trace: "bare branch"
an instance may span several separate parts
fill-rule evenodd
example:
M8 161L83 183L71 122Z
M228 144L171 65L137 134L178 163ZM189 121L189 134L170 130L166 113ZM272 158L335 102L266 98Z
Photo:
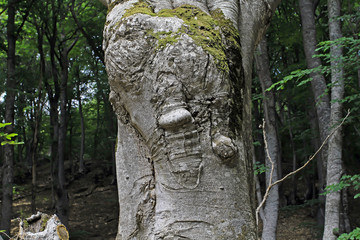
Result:
M272 187L273 187L286 179L291 176L297 173L306 167L315 157L322 149L325 145L329 139L344 123L350 114L350 110L348 110L348 112L341 122L325 139L322 144L318 149L308 160L305 164L296 170L289 173L281 179L276 181L273 183L271 183L274 166L274 163L271 158L268 150L266 137L265 130L265 122L263 119L263 131L265 146L266 152L269 159L272 165L271 170L269 182L269 184L264 195L264 197L262 201L259 205L256 210L256 223L258 226L258 217L260 209L261 209L266 201L270 191Z

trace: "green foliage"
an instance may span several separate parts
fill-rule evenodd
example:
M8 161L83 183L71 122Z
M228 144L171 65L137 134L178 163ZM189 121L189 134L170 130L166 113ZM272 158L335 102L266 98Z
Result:
M360 229L358 226L357 228L353 230L353 231L349 233L345 233L341 234L338 238L338 240L360 240Z
M12 145L24 144L24 142L17 142L19 141L12 139L14 138L19 135L15 133L5 133L1 131L0 132L0 136L1 144L2 146L7 144ZM4 128L6 126L11 125L11 123L0 123L0 128Z
M259 162L256 162L253 168L254 168L254 174L257 175L264 173L271 168L267 167L263 164Z
M275 88L276 86L276 90L282 90L285 88L285 84L290 81L294 80L298 82L299 80L304 79L298 83L297 86L301 86L311 81L312 79L313 78L308 78L302 79L305 77L310 74L310 73L315 72L320 70L320 68L315 68L313 69L299 69L291 72L290 75L285 76L283 79L275 83L269 88L266 90L269 91Z
M335 192L340 191L348 187L352 187L356 190L360 190L360 175L358 174L354 175L346 175L342 176L339 183L330 185L325 188L325 192L321 194L324 195ZM357 193L354 197L355 199L360 197L360 193Z

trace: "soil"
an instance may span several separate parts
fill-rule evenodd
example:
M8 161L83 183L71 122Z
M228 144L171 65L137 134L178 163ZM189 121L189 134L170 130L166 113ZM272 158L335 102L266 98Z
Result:
M114 181L109 165L100 161L86 162L87 174L70 174L70 166L67 166L68 191L70 202L69 231L71 240L96 240L100 239L105 240L115 239L118 225L118 200L116 184L110 184ZM277 240L302 240L319 239L322 229L317 224L314 212L314 205L306 204L282 207L279 216L277 235ZM31 214L31 176L23 175L22 181L18 183L14 197L14 218L12 222L12 235L17 234L19 218L28 218ZM45 161L38 165L38 185L36 198L37 210L51 215L55 212L51 206L50 174L49 171L50 167L48 162ZM358 226L360 224L358 216L360 212L360 207L359 200L354 201L350 196L351 200L350 209L352 223Z

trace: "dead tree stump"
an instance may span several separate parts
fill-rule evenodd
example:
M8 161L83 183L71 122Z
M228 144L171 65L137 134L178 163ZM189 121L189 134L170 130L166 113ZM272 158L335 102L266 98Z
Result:
M15 240L69 240L69 234L65 226L61 223L60 219L54 214L52 216L39 212L33 215L25 220L21 220L19 224L19 231L17 235L10 239Z

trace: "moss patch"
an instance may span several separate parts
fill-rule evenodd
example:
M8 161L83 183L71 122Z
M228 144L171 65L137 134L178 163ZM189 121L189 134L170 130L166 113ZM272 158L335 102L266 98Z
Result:
M148 32L147 30L147 34L152 36L158 40L158 45L156 49L160 49L164 48L167 44L174 44L179 41L178 40L180 35L179 32L175 33L171 32L167 32L163 31L159 32L154 32L153 30L149 30Z
M42 219L40 220L42 220L41 224L41 228L40 231L44 231L46 227L48 220L50 219L48 215L42 215Z
M157 49L165 47L168 44L173 44L177 42L181 33L185 33L192 38L197 45L202 47L207 52L213 56L219 69L225 72L229 72L229 67L227 62L226 49L230 47L240 50L239 35L237 30L229 19L226 19L221 10L216 10L208 14L196 7L191 5L183 5L175 9L164 9L155 14L152 7L144 1L139 1L126 11L123 18L139 13L160 17L177 17L185 22L185 26L175 33L163 32L154 33L152 30L147 33L158 40L158 45Z

